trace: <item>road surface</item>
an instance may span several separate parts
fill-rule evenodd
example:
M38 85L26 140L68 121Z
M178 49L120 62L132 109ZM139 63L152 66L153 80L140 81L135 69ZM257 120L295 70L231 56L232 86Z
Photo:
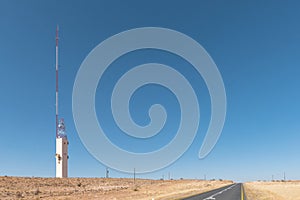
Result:
M210 191L197 195L186 198L183 200L246 200L246 197L245 197L243 188L241 183L238 183L234 184L217 189Z

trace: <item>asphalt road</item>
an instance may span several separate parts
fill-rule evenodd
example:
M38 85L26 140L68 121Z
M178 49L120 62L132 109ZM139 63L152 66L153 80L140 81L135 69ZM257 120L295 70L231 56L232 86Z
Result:
M186 198L183 200L246 200L242 186L242 184L241 183L237 183L235 184L234 184L217 189L213 190L197 195Z

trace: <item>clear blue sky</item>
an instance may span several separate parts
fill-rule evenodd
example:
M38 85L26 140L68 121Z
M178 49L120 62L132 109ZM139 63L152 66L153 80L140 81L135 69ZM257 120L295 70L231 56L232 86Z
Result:
M282 179L284 171L288 179L300 179L300 95L299 91L300 81L300 5L298 1L133 1L43 1L19 1L1 0L0 5L0 90L1 94L0 103L1 107L0 118L0 175L23 176L40 176L53 177L55 172L55 27L60 24L60 116L65 118L69 142L69 176L74 177L100 177L105 175L105 166L92 157L82 144L76 131L72 115L72 91L76 73L87 54L102 41L115 34L132 28L152 26L170 28L184 33L199 42L209 53L217 65L223 78L227 95L227 117L221 137L212 152L202 160L198 160L198 151L202 143L210 116L209 97L204 82L199 78L198 94L201 98L201 119L200 128L195 140L187 152L176 162L163 170L138 176L145 178L160 178L170 173L173 178L203 178L205 173L208 178L234 179L239 181L274 178ZM180 62L166 56L162 56L156 51L132 55L118 62L133 63L148 62L149 57L156 61L165 59L164 63L174 64ZM141 152L151 150L164 145L166 141L137 145L132 149L133 143L122 140L121 145L129 150ZM167 123L169 130L178 128L176 115L180 112L172 95L167 93L161 101L171 100L172 104L167 105L174 116L172 123ZM138 91L134 100L139 108L149 95ZM133 116L139 124L147 123L148 119L138 113L133 106ZM97 111L99 116L107 112L101 103L102 99L97 93ZM132 175L111 170L110 175L114 177L128 177ZM155 97L160 97L166 91L149 87L148 92L157 92ZM105 126L109 128L112 124L108 121ZM117 143L112 134L110 138ZM165 138L170 139L172 135Z

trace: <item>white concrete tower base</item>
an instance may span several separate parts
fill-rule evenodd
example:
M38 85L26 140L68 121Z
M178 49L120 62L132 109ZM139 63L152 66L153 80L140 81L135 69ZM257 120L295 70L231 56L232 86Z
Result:
M56 177L61 178L69 177L68 176L68 141L66 137L60 137L56 138Z

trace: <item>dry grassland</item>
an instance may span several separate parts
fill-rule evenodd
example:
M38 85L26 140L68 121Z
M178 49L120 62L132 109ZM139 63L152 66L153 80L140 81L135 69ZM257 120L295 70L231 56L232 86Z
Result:
M138 199L157 200L178 199L187 196L200 193L231 184L231 181L212 181L190 180L155 180L137 179L135 183L130 179L111 178L107 179L103 178L43 178L18 177L0 177L0 199L70 199L81 200L90 199L113 200L119 200L117 199L128 200Z
M245 191L248 198L247 200L300 200L300 181L288 181L284 182L249 182L244 184Z

